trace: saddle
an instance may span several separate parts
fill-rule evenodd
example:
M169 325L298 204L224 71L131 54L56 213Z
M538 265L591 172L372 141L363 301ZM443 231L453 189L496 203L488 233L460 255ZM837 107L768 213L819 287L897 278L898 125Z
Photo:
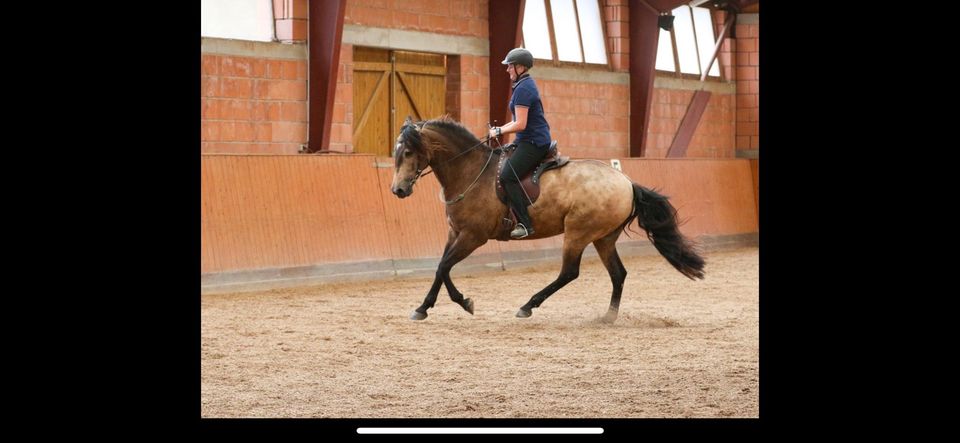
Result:
M537 167L520 177L520 184L531 205L538 200L540 193L540 186L539 181L542 173L548 170L560 168L569 162L569 156L562 156L558 154L557 141L552 141L546 155ZM496 193L499 200L507 206L507 210L501 222L501 228L497 240L510 240L509 233L517 223L517 217L508 202L506 193L499 178L507 160L516 151L517 145L513 143L500 148L502 152L497 167Z

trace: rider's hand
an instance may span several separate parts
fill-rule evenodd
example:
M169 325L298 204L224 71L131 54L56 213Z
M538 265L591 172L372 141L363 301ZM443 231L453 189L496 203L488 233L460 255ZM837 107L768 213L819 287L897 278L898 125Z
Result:
M492 127L491 129L490 127L488 134L490 138L494 138L500 135L498 130L500 128L496 127Z

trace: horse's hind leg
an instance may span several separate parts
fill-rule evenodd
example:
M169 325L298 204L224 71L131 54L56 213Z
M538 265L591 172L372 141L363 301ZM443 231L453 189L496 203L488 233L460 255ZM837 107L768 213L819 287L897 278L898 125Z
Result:
M607 323L612 323L617 319L621 295L627 272L620 258L616 249L616 241L622 231L618 228L603 238L594 241L594 245L602 261L610 276L613 287L612 295L609 309L601 320Z
M532 314L532 309L540 306L547 298L570 282L578 278L581 260L583 251L588 243L581 238L577 238L568 232L565 237L562 255L562 267L558 278L536 294L524 305L517 312L516 316L522 318L530 317Z
M440 284L444 283L452 300L473 315L473 303L471 299L465 298L454 286L450 278L449 273L453 266L468 256L479 247L486 243L487 239L480 236L473 235L465 231L456 234L451 231L448 238L448 242L436 273L435 279L422 304L409 317L414 320L424 320L427 316L427 309L434 307L439 290Z

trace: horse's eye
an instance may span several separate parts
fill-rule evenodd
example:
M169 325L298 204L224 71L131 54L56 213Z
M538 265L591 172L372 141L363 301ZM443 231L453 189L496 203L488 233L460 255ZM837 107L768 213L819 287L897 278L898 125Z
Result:
M405 156L403 157L409 157L413 154L409 151L405 151L403 155Z

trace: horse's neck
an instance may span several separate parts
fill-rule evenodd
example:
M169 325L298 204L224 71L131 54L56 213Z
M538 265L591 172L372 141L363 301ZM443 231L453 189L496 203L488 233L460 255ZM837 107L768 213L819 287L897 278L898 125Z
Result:
M490 164L486 164L491 153L485 149L478 148L457 157L458 153L446 155L441 158L435 158L431 165L435 172L438 181L443 188L445 199L449 200L464 192L477 180L476 187L492 176L487 171L496 168L495 159L490 159Z

